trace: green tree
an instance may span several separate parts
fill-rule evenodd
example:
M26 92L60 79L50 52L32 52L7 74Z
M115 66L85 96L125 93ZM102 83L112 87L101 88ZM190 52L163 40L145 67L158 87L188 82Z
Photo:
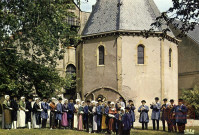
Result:
M77 33L79 28L70 26L67 22L67 18L70 16L75 17L75 15L69 11L74 7L72 0L1 0L0 3L0 90L1 94L17 94L18 96L30 94L31 92L35 90L39 96L52 96L56 90L62 89L62 87L66 87L68 79L60 77L58 71L55 69L57 65L57 60L61 60L65 51L65 47L69 46L73 41L74 45L79 39Z
M182 97L188 106L190 108L195 110L195 115L194 113L195 117L194 115L195 118L199 118L199 97L198 99L199 95L199 89L196 85L193 90L183 90L182 93L181 99ZM192 111L191 113L193 113Z
M166 24L168 25L173 24L175 29L177 29L181 30L181 32L178 36L180 37L185 36L188 31L192 31L195 27L197 25L199 25L199 1L197 0L172 0L173 4L173 6L169 8L169 10L165 12L162 13L156 20L157 20L156 22L151 25L153 25L157 27L164 25L162 24ZM169 29L165 29L164 32L170 31L169 30Z

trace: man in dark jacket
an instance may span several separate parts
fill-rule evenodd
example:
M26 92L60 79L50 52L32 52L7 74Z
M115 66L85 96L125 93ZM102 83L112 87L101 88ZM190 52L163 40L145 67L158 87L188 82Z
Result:
M187 124L187 114L188 110L186 106L184 105L183 104L183 99L179 99L178 104L175 108L175 115L176 121L178 128L179 133L184 133L185 127L186 122Z
M11 113L13 128L14 129L18 128L17 127L17 112L19 108L17 101L17 96L14 96L12 101L11 102L11 108L13 108L12 112Z
M28 100L26 103L26 108L28 111L26 113L26 123L28 123L28 127L30 130L31 126L31 119L32 105L31 104L33 99L31 95L30 97L29 95Z
M164 99L163 100L164 103L161 108L162 114L161 120L162 120L163 127L163 131L165 131L165 123L168 119L168 114L166 108L168 107L167 100L166 98Z

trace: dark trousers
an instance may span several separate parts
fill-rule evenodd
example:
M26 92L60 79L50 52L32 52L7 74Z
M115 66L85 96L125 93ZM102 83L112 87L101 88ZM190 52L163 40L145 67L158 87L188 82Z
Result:
M144 131L144 125L146 130L147 128L148 130L148 123L142 123L142 128Z
M97 115L97 126L98 132L101 132L101 125L102 119L102 115Z
M184 133L185 128L185 124L183 123L177 123L179 133Z
M123 130L122 133L122 135L130 135L130 130Z
M163 130L164 132L165 130L165 120L162 120Z
M71 129L73 129L73 119L68 119L69 127Z
M152 119L153 123L153 130L154 130L156 129L155 125L156 125L157 122L157 131L158 129L159 131L159 120L153 120ZM155 121L156 121L156 122L155 124Z
M46 128L47 119L42 119L42 128Z

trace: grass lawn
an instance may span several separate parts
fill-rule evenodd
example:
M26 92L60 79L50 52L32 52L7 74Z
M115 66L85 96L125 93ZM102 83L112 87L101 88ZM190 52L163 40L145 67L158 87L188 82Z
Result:
M89 135L89 134L83 131L67 130L62 130L64 129L59 130L59 129L54 130L44 129L30 129L32 130L25 129L9 130L0 129L0 135ZM140 128L136 128L131 131L131 135L169 135L167 134L171 135L175 135L175 133L171 133L160 131L155 131L151 130L151 128L148 130L141 130ZM199 127L188 127L185 129L194 129L195 131L195 135L199 135ZM99 134L95 134L93 135L97 135Z

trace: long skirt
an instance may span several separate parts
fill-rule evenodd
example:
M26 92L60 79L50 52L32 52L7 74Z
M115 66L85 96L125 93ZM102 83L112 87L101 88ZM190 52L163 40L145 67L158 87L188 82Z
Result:
M39 116L36 115L35 113L32 116L33 119L32 119L32 126L33 128L41 128L41 122L38 120L39 118L38 118ZM40 118L40 119L42 119Z
M77 129L78 127L78 118L77 113L74 113L73 126L73 128Z
M83 130L83 119L82 114L80 114L78 120L78 130Z
M56 124L55 119L56 113L51 111L50 114L50 127L53 128L51 127L55 128Z
M21 127L22 128L26 126L25 123L25 117L26 119L25 111L21 110L20 109L17 113L17 127Z
M68 125L67 113L65 111L62 116L62 118L61 123L63 127L67 127Z
M4 113L4 118L3 116L4 120L4 128L9 129L11 128L12 121L11 116L11 111L7 109L5 109L3 115Z
M97 131L97 115L94 115L93 118L93 131Z
M109 129L110 131L114 131L114 118L110 118L109 121Z
M101 126L102 130L103 130L107 129L106 120L106 115L103 115L102 118L102 128Z

